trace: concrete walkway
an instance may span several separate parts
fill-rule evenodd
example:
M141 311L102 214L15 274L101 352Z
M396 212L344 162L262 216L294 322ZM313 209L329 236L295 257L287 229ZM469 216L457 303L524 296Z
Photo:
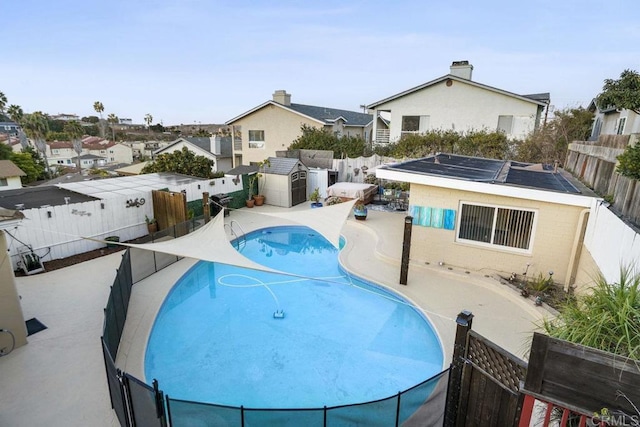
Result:
M49 328L30 337L29 344L0 359L0 426L108 426L119 425L110 405L99 338L102 331L103 311L121 254L114 254L81 264L44 274L16 279L26 318L36 317ZM455 328L455 317L464 308L475 314L473 329L520 357L524 356L537 321L549 314L495 279L476 272L459 271L445 266L428 265L412 259L407 286L398 285L404 214L370 211L367 221L347 220L342 232L348 242L340 254L340 260L346 270L366 279L386 286L401 293L421 308L429 316L442 341L447 364L450 360ZM162 301L175 282L196 261L185 259L134 285L127 320L116 364L122 369L143 379L143 360L147 337ZM274 224L274 218L258 214L281 209L270 206L263 206L259 208L235 210L227 220L233 219L240 223L245 232ZM308 209L306 204L292 209L301 210Z

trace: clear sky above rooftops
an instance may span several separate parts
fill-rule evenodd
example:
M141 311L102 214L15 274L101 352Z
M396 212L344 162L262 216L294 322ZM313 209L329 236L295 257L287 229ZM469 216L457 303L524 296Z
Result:
M52 114L94 115L93 102L102 101L106 111L142 124L146 113L151 113L156 124L222 123L269 99L275 89L284 89L292 94L292 102L361 111L361 107L446 74L452 61L467 60L474 66L473 80L520 94L551 92L551 104L557 108L584 106L601 90L604 78L617 78L625 68L640 70L640 3L636 0L613 0L605 3L590 0L447 2L417 1L269 1L157 0L100 2L72 0L49 0L2 1L0 32L3 48L0 70L0 89L12 104L19 104L27 113L39 110Z

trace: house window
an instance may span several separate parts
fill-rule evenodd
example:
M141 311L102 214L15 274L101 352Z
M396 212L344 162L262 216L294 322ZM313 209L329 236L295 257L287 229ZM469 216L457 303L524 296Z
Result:
M472 242L484 245L504 247L530 252L535 222L535 211L529 210L513 209L504 207L461 203L457 241Z
M5 178L0 178L0 187L3 186L8 186L8 180Z
M57 149L53 149L52 152L52 154L59 154L59 150Z
M249 148L263 148L265 139L264 136L264 130L250 130L248 131L249 139Z
M621 135L623 134L626 122L626 117L622 117L624 118L619 118L618 121L616 128L616 134Z
M415 134L424 133L428 130L429 124L430 116L402 116L402 127L401 134Z
M506 134L512 134L513 128L514 116L512 115L499 115L498 120L497 130L498 132L502 132Z

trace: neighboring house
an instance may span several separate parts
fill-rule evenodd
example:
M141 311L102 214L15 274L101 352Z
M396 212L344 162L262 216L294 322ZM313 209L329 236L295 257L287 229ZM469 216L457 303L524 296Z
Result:
M81 154L81 168L89 168L111 164L118 164L122 163L129 164L133 163L133 152L132 148L124 144L111 142L98 138L97 140L92 138L83 139L82 149ZM78 155L71 142L52 142L46 145L48 149L47 158L50 165L77 167L77 159Z
M0 134L3 134L13 136L18 135L19 129L20 131L20 127L17 123L13 122L0 122Z
M530 278L542 274L546 279L551 271L555 281L568 287L574 283L582 257L589 259L587 252L582 247L590 210L594 210L600 200L589 190L564 171L546 170L540 165L445 154L431 156L376 168L376 177L410 183L410 214L413 218L411 258L417 262L448 266L484 272L497 272L508 277L511 273L522 274L526 272Z
M21 176L26 176L26 173L24 172L10 160L0 160L0 191L8 190L17 189L22 187Z
M591 136L589 140L593 141L598 140L599 135L629 135L640 134L640 116L632 110L624 109L618 109L614 107L609 107L602 109L598 107L594 98L589 105L588 110L594 113L594 119Z
M388 115L389 133L380 128L381 119L374 121L373 135L375 144L395 142L407 134L418 134L433 130L451 130L462 132L474 130L503 131L509 139L523 138L538 127L550 99L548 93L528 95L520 95L473 81L472 76L473 66L467 61L459 61L452 64L449 74L373 103L366 107L377 117L381 117L381 113Z
M76 121L80 122L80 118L78 115L61 113L56 115L51 116L49 117L53 120L68 121Z
M366 142L370 141L372 125L372 115L333 108L291 103L291 95L284 90L276 90L272 99L230 120L225 124L232 127L231 133L234 139L234 166L259 162L269 157L275 157L277 151L286 150L292 142L301 135L301 129L303 125L321 129L326 129L340 136L362 137ZM240 129L241 143L237 143L236 132Z
M185 146L190 151L195 153L198 156L203 156L213 161L212 172L220 171L225 172L232 168L232 144L231 137L226 137L214 136L212 137L181 137L174 141L168 145L153 152L153 158L156 158L159 154L171 153L182 150Z

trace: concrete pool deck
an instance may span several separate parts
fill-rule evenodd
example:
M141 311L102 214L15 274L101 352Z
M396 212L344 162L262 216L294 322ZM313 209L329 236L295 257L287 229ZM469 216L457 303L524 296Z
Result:
M103 312L116 269L121 261L121 252L66 268L34 276L16 278L26 320L35 316L49 328L28 338L29 344L0 359L0 425L17 426L82 426L87 425L114 426L119 424L111 409L99 338L102 334ZM402 213L370 211L367 220L363 222L349 218L341 231L347 240L339 258L345 269L368 280L382 284L401 293L416 304L427 314L440 335L445 353L445 364L449 364L455 329L455 317L464 308L475 314L473 329L516 355L523 357L536 323L550 313L519 296L517 292L480 272L468 272L447 266L427 265L419 260L411 260L407 286L398 285L404 218ZM185 259L134 285L128 317L117 360L119 368L142 378L142 365L147 336L160 305L172 285L196 261ZM237 220L245 232L275 224L273 218L258 213L283 209L266 205L259 208L234 210L226 221ZM299 210L309 209L308 203L292 209Z

